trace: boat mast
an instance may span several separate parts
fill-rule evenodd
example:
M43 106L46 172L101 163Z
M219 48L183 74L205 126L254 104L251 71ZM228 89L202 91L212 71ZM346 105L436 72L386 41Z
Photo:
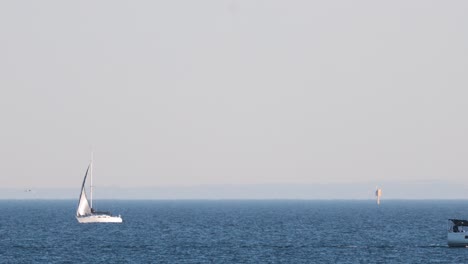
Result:
M93 151L91 154L90 171L90 206L92 210L93 206L93 175L92 171L93 167L92 169L93 163Z

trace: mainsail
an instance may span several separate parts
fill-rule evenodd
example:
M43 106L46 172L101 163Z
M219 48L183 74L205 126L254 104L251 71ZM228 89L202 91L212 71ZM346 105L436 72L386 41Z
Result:
M79 202L76 214L77 216L81 216L90 215L92 211L88 201L85 189L85 185L87 176L91 165L89 165L84 178L81 190L80 199L79 197Z

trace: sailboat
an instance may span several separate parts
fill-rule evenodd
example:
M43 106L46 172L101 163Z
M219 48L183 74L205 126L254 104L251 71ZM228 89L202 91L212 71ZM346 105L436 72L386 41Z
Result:
M122 223L122 219L120 215L114 216L109 212L96 211L93 207L93 193L92 176L93 158L91 161L86 171L83 181L77 209L76 213L76 217L79 223ZM88 200L85 187L86 182L88 174L90 174L90 199Z

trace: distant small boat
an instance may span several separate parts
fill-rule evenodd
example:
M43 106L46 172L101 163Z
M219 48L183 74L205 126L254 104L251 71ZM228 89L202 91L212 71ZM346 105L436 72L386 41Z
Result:
M380 205L380 199L382 195L382 189L378 187L376 187L375 195L376 197L377 205Z
M122 223L122 219L120 215L118 216L114 216L109 212L95 211L93 207L93 200L92 196L93 194L92 175L92 171L93 161L92 159L86 171L82 185L78 206L76 213L76 217L79 223ZM90 176L90 199L88 200L85 188L87 177L89 172Z
M451 247L468 247L468 220L453 219L449 219L448 229L448 233L447 237L448 241L448 246Z

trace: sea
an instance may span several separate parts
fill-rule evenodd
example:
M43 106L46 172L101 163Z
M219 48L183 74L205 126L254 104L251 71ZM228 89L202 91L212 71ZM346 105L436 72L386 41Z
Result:
M123 224L79 224L75 218L76 200L0 200L0 263L468 263L468 248L448 248L446 238L449 218L468 218L468 201L440 200L384 200L379 207L371 200L180 200L171 201L161 200L146 201L94 200L95 207L99 210L109 210L116 214L122 214Z

